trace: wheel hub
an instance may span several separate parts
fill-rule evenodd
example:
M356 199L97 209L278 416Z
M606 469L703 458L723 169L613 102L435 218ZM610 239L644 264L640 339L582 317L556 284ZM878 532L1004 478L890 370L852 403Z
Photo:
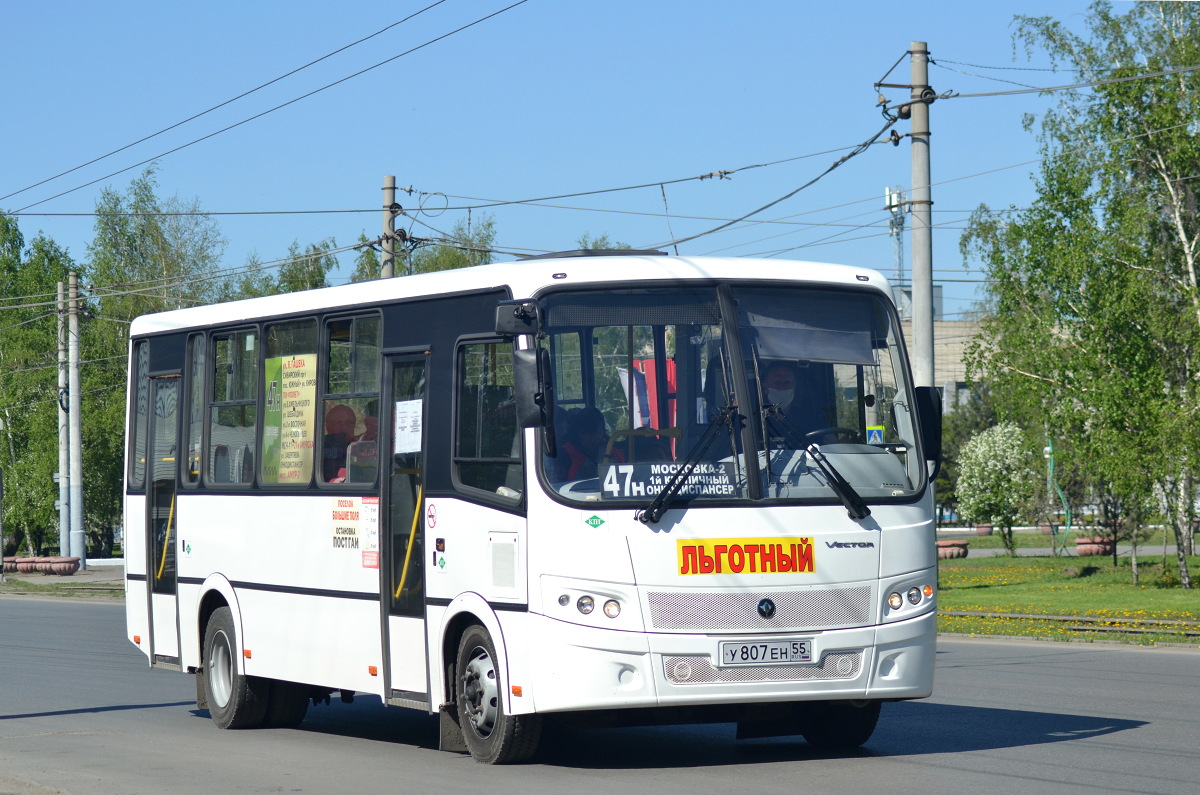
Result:
M478 647L472 654L461 678L466 717L479 735L483 737L489 736L495 725L498 713L498 690L494 665L486 650Z

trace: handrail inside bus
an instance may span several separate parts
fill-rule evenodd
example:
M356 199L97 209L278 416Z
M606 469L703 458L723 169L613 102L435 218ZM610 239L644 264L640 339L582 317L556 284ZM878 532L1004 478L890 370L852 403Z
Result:
M167 554L169 548L175 503L176 495L172 493L172 497L167 524L165 530L162 557L155 579L156 581L161 580L164 572Z
M409 564L414 546L413 542L421 513L420 507L423 493L423 483L418 488L418 493L415 502L413 523L411 529L400 581L394 595L394 599L399 599L404 587L407 575Z

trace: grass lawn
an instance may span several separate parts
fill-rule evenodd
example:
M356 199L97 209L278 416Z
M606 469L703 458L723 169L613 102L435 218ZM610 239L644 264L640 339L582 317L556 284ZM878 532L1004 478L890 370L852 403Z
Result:
M938 533L938 539L952 539L969 540L971 549L1003 549L1003 544L998 533L988 536L979 536L970 528L959 529L949 528ZM1013 534L1016 547L1021 549L1032 548L1049 548L1054 540L1054 536L1025 532ZM1156 556L1160 559L1164 535L1162 531L1153 531L1147 538L1139 541L1139 560ZM1067 538L1067 550L1074 549L1074 538L1095 535L1094 531L1086 530L1081 532L1075 527ZM1168 533L1167 544L1174 544L1173 534ZM1128 545L1129 541L1121 541L1122 546Z
M1179 588L1174 555L1169 556L1164 574L1160 555L1139 556L1139 585L1133 586L1128 558L1120 558L1120 566L1113 567L1109 558L1048 557L1024 558L970 558L941 561L939 576L939 610L992 615L939 616L939 631L969 634L1020 635L1051 639L1115 639L1142 643L1179 642L1200 645L1200 637L1183 635L1183 631L1200 633L1200 626L1148 624L1154 620L1200 622L1200 557L1190 558L1189 567L1197 586L1189 591ZM1079 621L1028 617L1024 616L1091 617L1105 620L1097 625ZM1111 632L1108 628L1123 628L1123 632Z

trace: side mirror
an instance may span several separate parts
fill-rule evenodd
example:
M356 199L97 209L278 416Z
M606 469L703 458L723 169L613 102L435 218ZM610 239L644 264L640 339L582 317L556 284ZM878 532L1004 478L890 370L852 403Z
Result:
M541 427L545 429L543 436L546 455L554 455L557 448L554 430L554 403L550 353L544 347L526 350L514 350L514 395L518 427Z
M536 334L540 332L542 327L542 315L540 305L533 298L498 302L495 317L495 333L502 336L509 337L526 334Z
M942 455L942 401L940 392L934 387L916 387L914 393L923 450L926 460L940 463Z

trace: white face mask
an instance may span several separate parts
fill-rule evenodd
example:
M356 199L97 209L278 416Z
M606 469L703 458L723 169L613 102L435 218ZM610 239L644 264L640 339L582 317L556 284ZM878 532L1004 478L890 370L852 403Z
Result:
M767 391L769 401L778 405L781 411L787 411L793 401L794 393L794 389L783 390L783 389L768 388Z

